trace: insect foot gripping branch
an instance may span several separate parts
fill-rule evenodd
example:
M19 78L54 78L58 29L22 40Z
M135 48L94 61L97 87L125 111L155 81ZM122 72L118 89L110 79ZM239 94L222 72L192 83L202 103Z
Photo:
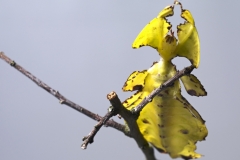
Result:
M193 96L206 96L207 93L199 80L194 75L190 74L182 77L169 87L153 98L153 100L144 107L137 120L137 123L140 130L145 139L161 152L169 154L173 158L181 157L185 159L199 158L202 156L195 152L197 141L201 141L204 140L208 133L205 123L201 116L185 98L181 94L180 80L182 81L188 93ZM141 71L136 71L131 74L123 86L123 91L137 91L132 96L123 102L124 107L130 110L134 108L147 96L156 88L171 78L177 73L176 66L170 61L177 56L183 56L190 60L193 66L197 69L200 59L200 49L199 40L193 17L189 11L182 9L181 17L185 19L185 23L177 26L178 39L174 38L174 34L171 28L171 23L166 20L166 17L174 15L173 14L174 5L165 7L159 14L158 17L152 20L139 34L133 44L133 48L138 48L142 46L150 46L157 50L160 56L162 57L159 62L154 63L152 67L147 70ZM175 2L178 4L182 7L181 3Z

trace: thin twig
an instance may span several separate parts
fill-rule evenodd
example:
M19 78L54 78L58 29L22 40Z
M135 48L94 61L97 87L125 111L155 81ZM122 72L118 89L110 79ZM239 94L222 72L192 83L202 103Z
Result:
M60 95L59 91L55 90L49 86L33 75L15 62L8 57L2 52L0 52L0 58L2 59L16 69L26 76L34 82L40 87L48 92L58 99L59 99L60 104L64 104L80 112L94 120L99 121L103 118L97 114L94 113L69 100L61 94ZM124 133L125 135L130 136L128 132L126 132L125 127L125 125L123 125L114 121L115 120L110 120L106 122L106 126L109 126L118 130Z
M94 129L87 135L89 136L84 137L83 140L84 141L82 145L81 146L82 149L86 149L88 144L91 143L89 144L93 143L94 139L95 136L100 129L111 117L115 115L114 110L115 109L109 109L107 114L100 120L98 124L94 126Z

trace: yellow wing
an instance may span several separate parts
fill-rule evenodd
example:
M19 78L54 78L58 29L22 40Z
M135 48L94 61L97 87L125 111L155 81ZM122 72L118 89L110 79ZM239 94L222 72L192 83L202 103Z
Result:
M151 21L143 29L139 34L133 43L132 48L139 48L143 46L149 46L157 50L163 59L168 61L177 56L184 57L190 60L191 63L197 68L198 68L200 61L200 43L197 31L194 20L189 10L182 10L181 17L185 19L185 23L177 26L178 44L176 39L173 34L172 30L169 36L168 34L172 26L170 22L167 21L166 17L172 16L174 12L173 13L174 6L168 6L161 11L158 16Z
M195 158L199 158L202 156L195 152L196 148L196 142L202 140L206 137L208 132L204 123L205 122L201 117L197 111L179 94L175 97L171 98L162 99L162 101L159 100L157 103L161 102L161 115L160 113L162 123L159 125L162 142L163 146L172 158L183 157L189 159Z
M131 105L136 101L137 101L142 94L142 92L141 92L143 88L145 83L145 79L147 75L148 74L146 70L142 71L135 71L129 76L122 89L124 91L133 91L137 90L137 92L123 102L123 106L127 108Z
M200 96L206 96L207 94L207 93L200 81L197 78L197 77L192 74L188 75L186 75L181 77L181 81L182 81L185 88L188 94L190 95L199 97Z
M129 76L122 89L124 91L130 91L141 90L144 86L144 82L145 78L147 75L147 71L145 70L143 71L135 71Z
M168 6L161 11L157 17L152 20L149 24L147 24L139 34L135 40L132 45L133 48L139 48L143 46L150 46L158 50L161 44L160 42L162 41L168 32L171 27L171 25L168 21L167 23L166 17L174 15L173 14L173 6Z
M184 23L177 26L178 42L178 44L175 52L176 52L177 55L181 57L185 57L190 60L191 63L197 68L198 68L200 61L200 43L198 33L195 24L194 20L189 10L184 10L182 9L181 17L185 19L186 20Z

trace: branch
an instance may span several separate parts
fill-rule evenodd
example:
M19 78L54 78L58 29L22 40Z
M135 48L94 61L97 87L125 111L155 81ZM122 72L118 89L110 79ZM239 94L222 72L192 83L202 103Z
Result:
M57 91L53 89L19 65L17 64L1 52L0 53L0 58L7 62L9 64L16 69L29 78L39 86L51 94L58 99L61 104L64 104L70 107L99 122L89 134L85 137L83 139L84 142L81 147L86 150L88 144L93 142L94 137L103 125L109 126L118 130L122 132L126 135L135 139L136 142L143 152L147 160L156 160L153 148L149 144L144 138L140 131L136 122L141 111L148 103L152 101L152 99L162 91L173 84L177 80L184 75L189 74L193 71L194 67L192 66L187 67L182 70L177 72L176 75L164 83L158 88L154 90L146 97L144 99L137 107L130 111L125 108L122 104L115 92L111 92L107 97L112 105L113 106L109 108L109 112L103 117L100 116L74 103L66 98ZM121 115L128 124L129 129L125 126L114 121L108 119L117 114Z
M40 87L48 92L58 99L59 99L60 104L64 104L80 112L94 120L99 121L103 118L97 114L96 114L69 100L57 91L52 88L33 75L15 62L8 57L2 52L0 52L0 58L2 59L20 72L26 76L30 79ZM106 126L109 126L118 130L124 133L125 135L130 136L128 132L126 132L125 127L124 125L118 123L113 120L108 120L110 121L106 121Z
M89 135L83 138L84 143L80 146L84 149L86 149L88 144L93 142L93 139L104 123L114 115L115 115L119 114L127 123L130 130L130 133L128 133L130 137L134 138L138 145L142 150L148 160L155 160L154 153L152 148L144 138L140 132L140 131L136 122L139 116L141 111L148 103L152 101L152 99L162 91L168 87L172 86L174 82L184 75L189 74L191 73L194 68L194 66L189 66L180 71L179 71L170 79L161 85L161 86L154 90L146 97L144 99L141 103L132 110L130 111L123 107L121 102L115 92L112 92L107 95L107 97L112 105L112 107L110 107L109 111L103 118L94 128L89 134Z
M83 138L84 143L81 146L82 149L86 149L88 144L91 143L89 144L93 143L94 140L93 140L95 136L100 129L111 117L115 115L114 111L113 109L109 109L109 112L101 119L97 125L95 125L93 130L88 134L89 135Z
M83 138L83 143L81 146L82 149L86 149L88 144L91 143L89 144L93 143L93 140L95 136L105 122L113 116L118 114L122 116L127 123L129 128L130 128L130 134L133 139L134 137L134 139L144 154L147 159L148 160L156 160L155 156L154 155L154 150L144 138L139 129L137 123L138 116L132 114L132 112L126 109L122 104L120 100L115 92L112 92L108 94L107 97L110 102L112 106L108 109L108 113L104 116L98 124L94 126L94 128L87 136Z
M162 91L168 87L172 86L176 80L177 80L184 75L189 74L193 71L194 67L195 66L189 66L180 71L179 71L170 79L161 85L161 86L154 90L146 97L144 99L139 105L132 110L130 111L125 108L122 104L117 95L115 92L112 92L107 96L114 109L115 113L115 115L117 114L121 115L127 123L129 128L130 128L130 133L138 145L141 149L147 159L148 160L156 160L155 156L154 155L154 150L144 138L140 131L136 121L137 121L141 111L148 103L152 101L152 99Z
M195 68L192 64L191 66L189 66L180 71L177 71L177 72L174 76L164 83L159 87L151 92L147 97L145 97L141 103L131 110L132 113L135 114L139 115L141 111L148 103L152 101L154 97L164 90L168 87L172 86L176 80L177 80L183 76L187 74L190 74L193 70Z
M112 92L107 96L115 111L115 112L121 115L127 123L129 128L130 128L130 133L144 154L147 160L156 160L155 156L154 155L154 150L144 138L140 131L136 121L138 118L138 116L133 115L131 111L127 110L122 104L120 100L115 92Z

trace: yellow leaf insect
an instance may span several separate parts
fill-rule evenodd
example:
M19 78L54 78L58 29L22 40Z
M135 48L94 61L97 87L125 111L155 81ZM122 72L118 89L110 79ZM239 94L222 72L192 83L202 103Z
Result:
M132 96L123 102L124 107L130 110L137 106L139 103L155 89L175 75L177 71L176 66L172 64L171 59L177 56L187 57L195 67L198 67L199 61L199 42L197 33L193 18L188 10L183 10L181 15L186 21L185 23L178 26L178 43L171 30L171 25L165 18L173 15L174 6L168 6L159 13L158 17L152 20L141 32L137 37L133 44L134 49L143 46L150 46L156 49L162 57L159 62L154 63L152 67L147 70L141 71L136 71L131 74L123 86L123 91L137 91ZM200 115L186 99L181 94L181 89L179 79L173 85L162 92L143 108L137 121L140 130L145 139L158 150L163 153L167 153L173 158L181 157L185 159L199 158L202 156L195 152L197 140L198 141L204 140L208 133L205 122ZM193 74L182 76L181 80L188 93L193 96L205 96L207 93L198 79Z

